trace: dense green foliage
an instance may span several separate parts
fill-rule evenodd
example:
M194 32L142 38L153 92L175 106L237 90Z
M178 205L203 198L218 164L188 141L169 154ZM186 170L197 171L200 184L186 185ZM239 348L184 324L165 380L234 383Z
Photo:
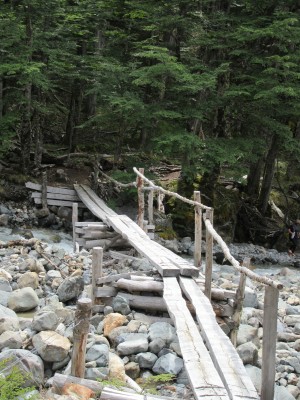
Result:
M275 173L276 162L283 161L288 164L287 173L294 175L300 173L295 164L300 155L300 45L299 5L296 1L277 0L259 1L175 0L171 2L151 0L120 1L112 0L33 0L15 1L2 1L0 12L0 159L5 160L7 152L20 145L22 150L22 163L24 172L41 165L43 148L48 144L65 144L71 153L79 149L93 153L114 151L115 161L126 151L138 150L175 160L182 165L183 190L191 195L196 176L204 176L200 185L212 185L227 168L235 179L248 175L246 191L257 204L263 215L267 212L269 196Z

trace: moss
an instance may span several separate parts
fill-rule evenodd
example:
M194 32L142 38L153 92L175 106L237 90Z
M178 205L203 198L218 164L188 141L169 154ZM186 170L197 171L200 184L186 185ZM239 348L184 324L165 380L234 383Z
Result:
M176 239L177 237L177 235L175 231L171 228L162 228L162 230L160 230L159 226L155 228L158 232L158 236L161 238L165 240L169 240Z

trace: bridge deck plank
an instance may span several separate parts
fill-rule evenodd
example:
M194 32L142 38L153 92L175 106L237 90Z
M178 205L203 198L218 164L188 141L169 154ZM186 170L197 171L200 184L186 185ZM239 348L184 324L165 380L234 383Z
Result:
M187 373L195 398L201 400L229 400L227 392L213 364L208 351L204 344L198 329L186 305L185 301L182 297L182 293L176 278L164 278L164 293L163 297L166 303L170 315L174 323Z
M186 296L192 303L196 311L196 316L200 329L201 334L209 350L211 357L218 372L232 400L253 400L259 399L257 392L243 365L242 361L228 337L217 324L214 311L208 299L197 285L192 279L184 278L180 277L180 286Z

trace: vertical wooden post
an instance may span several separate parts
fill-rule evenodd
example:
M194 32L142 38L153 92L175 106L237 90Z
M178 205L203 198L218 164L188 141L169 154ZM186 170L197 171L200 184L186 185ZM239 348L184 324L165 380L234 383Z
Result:
M152 225L154 221L153 216L153 191L154 190L150 189L148 195L148 221L149 225Z
M202 233L202 211L201 206L196 205L195 208L195 227L194 248L194 263L195 267L200 268L201 266L201 255ZM201 203L201 200L200 191L194 191L194 200L199 203Z
M207 297L210 301L211 299L211 289L212 273L213 251L213 237L207 229L206 232L206 256L205 277L205 289L204 293ZM210 210L206 210L205 217L205 219L209 219L212 225L213 225L213 211L211 208Z
M233 323L234 321L234 326L230 334L231 341L234 347L238 346L237 345L237 335L240 323L241 316L243 307L243 301L245 296L246 276L244 273L241 273L240 278L239 285L236 292L235 301L235 305L234 312L232 317ZM250 258L245 258L243 262L243 266L247 268L249 268L250 264Z
M73 236L73 251L76 252L76 240L78 235L76 233L76 224L78 221L78 203L73 203L72 206L72 218Z
M87 336L89 332L90 324L90 320L92 305L91 299L87 298L83 298L78 300L77 305L77 309L75 313L75 324L73 332L73 347L71 365L71 375L80 378L84 378L85 372L85 358L86 350Z
M157 197L157 203L158 207L157 208L159 212L165 213L165 211L163 203L164 194L159 191L158 190Z
M42 174L42 181L41 190L42 188L41 195L41 202L43 210L48 208L47 199L47 175L46 171L43 171Z
M277 329L277 317L279 290L270 286L265 287L264 305L263 328L262 364L262 377L261 400L273 400L274 394L275 372L276 351Z
M144 201L143 180L139 175L137 178L138 202L138 213L137 222L139 226L139 227L143 229L144 213L145 203ZM144 175L144 168L139 168L139 172Z
M98 304L97 299L95 296L97 288L97 282L98 278L101 278L103 274L102 273L103 253L103 248L101 247L94 247L92 250L92 302L93 306L96 304Z

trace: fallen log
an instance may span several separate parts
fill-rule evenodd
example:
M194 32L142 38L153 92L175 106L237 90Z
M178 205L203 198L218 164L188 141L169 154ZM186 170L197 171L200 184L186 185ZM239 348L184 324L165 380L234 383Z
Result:
M120 289L124 289L128 291L129 292L157 292L162 293L163 291L164 284L162 282L152 281L138 281L121 278L113 285L116 287Z

